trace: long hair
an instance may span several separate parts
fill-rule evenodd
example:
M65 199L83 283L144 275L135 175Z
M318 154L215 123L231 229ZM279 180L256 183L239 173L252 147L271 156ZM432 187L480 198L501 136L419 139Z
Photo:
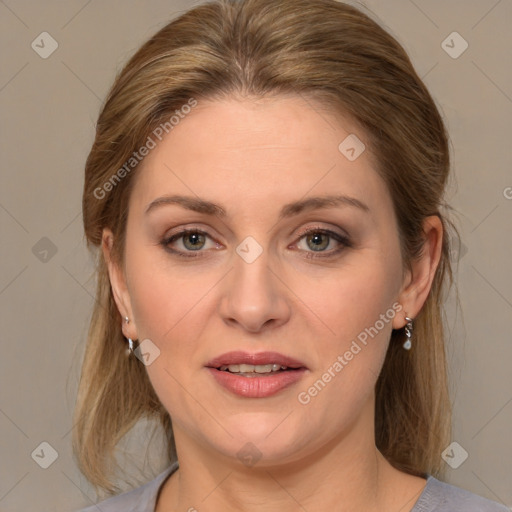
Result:
M170 129L170 117L190 102L239 94L256 97L284 94L316 99L335 112L350 116L362 127L368 146L391 196L397 220L402 258L407 266L422 252L424 240L421 222L429 215L438 215L443 225L442 255L429 295L414 323L414 345L411 351L403 350L404 329L393 331L383 368L376 385L375 432L377 447L393 466L413 475L441 475L441 453L450 440L451 410L447 386L443 318L443 293L452 282L449 227L457 231L445 213L443 196L450 168L448 139L440 113L401 45L372 19L354 7L332 0L220 0L196 6L158 31L133 56L117 76L99 115L94 142L86 162L83 198L83 221L88 244L97 254L97 293L85 350L74 418L73 447L80 469L95 488L117 493L113 478L117 467L114 450L122 437L142 418L153 419L165 430L169 463L176 459L171 419L156 395L143 365L134 358L126 358L126 343L121 330L122 320L114 302L105 262L100 247L103 228L109 227L114 233L113 257L122 265L129 195L138 166L130 159L160 125Z

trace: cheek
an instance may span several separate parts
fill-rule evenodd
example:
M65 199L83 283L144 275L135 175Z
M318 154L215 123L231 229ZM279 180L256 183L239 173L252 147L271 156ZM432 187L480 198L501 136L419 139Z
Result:
M374 257L377 253L370 252L369 257L361 258L358 262L332 273L329 279L317 280L317 287L308 279L298 293L307 296L307 305L317 313L322 322L312 317L312 322L322 334L316 337L317 341L312 349L316 351L318 363L305 386L301 388L302 395L298 397L301 404L309 404L306 409L318 415L326 414L339 424L355 416L354 411L359 410L367 400L373 390L385 357L392 328L392 320L401 307L396 301L398 288L397 284L401 274L400 259ZM334 400L341 408L333 408L328 405Z
M205 324L208 305L206 293L217 281L211 276L192 276L188 273L156 264L154 256L150 258L140 254L133 257L130 265L127 260L127 271L132 270L130 284L130 296L137 327L139 341L150 339L160 350L159 356L146 368L151 383L157 395L175 422L180 423L182 418L195 418L198 414L197 405L184 390L190 388L190 369L198 365L198 346Z
M213 287L216 281L211 277L200 278L196 276L187 278L181 272L163 269L150 272L139 271L132 282L131 297L139 338L150 338L164 351L172 344L173 352L193 349L194 339L199 338L204 322L199 319L205 316L205 308L208 307L207 291Z
M301 426L295 427L311 446L318 446L335 436L348 434L362 417L361 422L356 430L362 435L366 428L373 428L373 422L363 423L371 416L374 406L372 400L376 382L384 361L392 328L392 320L396 312L392 307L396 297L397 279L400 274L398 266L390 262L399 260L383 261L370 251L364 258L331 272L329 278L320 277L296 280L294 289L307 305L299 314L307 317L307 330L301 331L300 339L309 344L310 353L315 353L316 363L307 379L297 388L294 398L294 418L307 424L312 437L301 431ZM289 425L288 430L277 440L284 443L287 434L294 429Z
M355 338L362 332L374 325L382 315L389 311L388 315L384 321L384 329L380 321L376 327L388 334L391 330L391 322L394 312L392 306L397 297L397 284L400 274L398 266L374 259L362 259L359 263L343 267L319 278L315 279L301 277L294 286L294 290L304 301L311 311L317 313L317 319L314 325L324 326L326 335L325 340L339 340L333 344L344 344Z
M136 242L145 239L143 235L132 231L131 236L127 238L126 267L131 304L137 325L139 339L150 338L160 345L168 338L182 339L183 330L189 330L193 332L197 327L197 323L194 319L205 294L215 283L215 277L206 271L191 271L185 263L175 261L160 247Z

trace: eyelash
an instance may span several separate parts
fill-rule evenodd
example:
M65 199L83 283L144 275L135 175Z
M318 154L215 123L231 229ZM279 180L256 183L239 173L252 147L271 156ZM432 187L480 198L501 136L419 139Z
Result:
M345 236L330 230L319 227L313 227L315 228L310 228L299 235L298 242L310 234L321 234L325 235L341 244L341 246L334 250L328 252L320 251L316 253L313 251L303 251L307 254L303 256L308 259L325 258L331 258L337 255L346 248L352 247L352 244L349 239ZM211 239L211 238L207 232L197 229L185 229L161 241L161 244L165 250L180 257L189 258L205 257L201 253L206 252L201 250L195 251L188 251L184 252L172 249L168 246L173 242L189 234L197 234L206 236ZM193 254L195 252L198 254Z

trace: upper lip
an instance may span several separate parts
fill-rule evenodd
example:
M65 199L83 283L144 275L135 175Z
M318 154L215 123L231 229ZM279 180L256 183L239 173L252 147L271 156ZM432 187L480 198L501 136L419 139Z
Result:
M275 352L265 352L251 353L243 351L231 351L218 356L209 361L205 366L215 368L226 365L243 364L256 365L277 364L281 366L285 366L291 368L306 368L304 364L300 361L291 357Z

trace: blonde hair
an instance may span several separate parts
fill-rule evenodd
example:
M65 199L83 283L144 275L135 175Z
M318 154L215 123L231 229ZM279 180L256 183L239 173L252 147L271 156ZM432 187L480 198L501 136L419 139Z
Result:
M414 322L414 345L412 351L403 350L404 329L393 331L387 356L376 386L375 444L393 466L413 475L441 475L441 452L449 442L451 415L447 384L442 309L444 289L452 283L449 226L456 230L441 211L449 167L449 149L444 124L435 104L400 44L374 21L355 8L332 0L221 0L199 5L166 25L137 51L115 80L99 116L95 139L86 163L83 202L84 227L89 246L100 247L103 228L108 227L114 232L114 258L122 264L125 228L130 193L137 165L100 198L98 194L154 130L192 98L217 98L240 94L262 97L268 95L292 94L315 98L334 111L344 112L359 124L391 196L397 218L403 259L406 265L421 253L424 239L421 222L429 215L438 215L444 226L442 253L429 296ZM142 418L154 419L163 427L167 440L166 452L170 464L176 458L171 419L152 388L144 366L134 357L126 358L126 341L121 332L122 319L113 300L106 265L100 250L98 256L96 300L87 340L74 418L73 447L80 469L95 487L115 494L120 489L112 483L116 468L115 449L119 441Z

